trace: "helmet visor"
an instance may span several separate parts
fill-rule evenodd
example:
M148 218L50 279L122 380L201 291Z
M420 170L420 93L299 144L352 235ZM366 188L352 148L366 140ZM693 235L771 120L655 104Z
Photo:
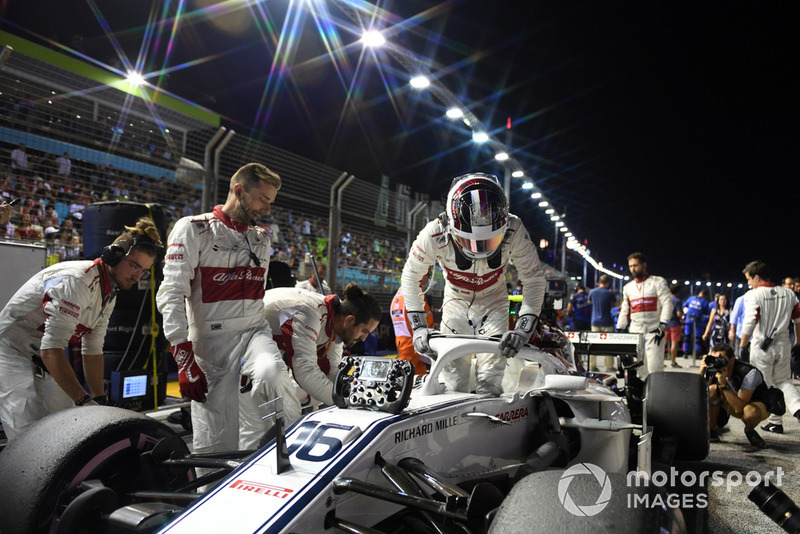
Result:
M453 236L457 244L464 250L477 257L482 256L486 256L492 253L499 247L503 240L504 232L500 232L499 234L487 239L471 239L455 233Z

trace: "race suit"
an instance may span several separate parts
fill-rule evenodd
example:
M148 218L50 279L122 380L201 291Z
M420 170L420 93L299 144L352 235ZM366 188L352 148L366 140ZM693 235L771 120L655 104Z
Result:
M313 398L329 406L333 405L333 385L342 356L343 344L336 336L333 329L335 311L339 305L339 297L334 295L325 296L298 288L276 288L266 292L263 301L263 309L275 342L286 364L298 385ZM288 426L301 416L301 406L294 389L290 373L284 372L282 380L284 420ZM265 430L260 414L242 412L241 427L254 435L263 435Z
M783 391L787 412L794 415L800 408L800 395L791 380L791 342L788 330L790 321L796 325L800 322L800 305L794 292L786 288L776 286L770 283L763 283L744 294L744 319L742 323L742 336L751 336L750 349L750 362L761 371L768 386L775 386ZM782 416L772 414L769 419L769 423L782 424ZM766 338L772 338L772 342L765 343Z
M616 329L623 331L630 323L630 333L643 333L645 337L645 347L644 364L639 370L639 375L643 380L648 374L659 371L663 371L665 343L664 337L657 341L655 331L661 323L667 324L672 317L673 309L670 290L664 278L648 274L644 280L635 279L627 283L623 288L623 295L620 313Z
M194 451L200 453L233 450L240 446L238 426L240 404L250 410L281 394L282 377L286 370L263 313L266 274L269 261L270 242L267 232L262 228L238 223L223 213L220 205L210 213L185 217L177 221L169 237L164 269L164 278L157 295L158 307L163 316L164 334L172 345L192 340L196 361L205 374L208 382L207 400L203 403L192 401L191 409ZM246 394L239 394L241 375L246 375L254 387Z
M93 261L75 261L59 263L41 271L31 278L17 291L0 314L0 415L7 438L11 439L29 425L51 413L74 406L73 401L46 371L40 359L40 351L48 349L64 349L70 344L81 343L83 355L101 355L109 318L114 308L116 292L104 263L100 259Z
M420 281L437 260L443 270L445 282L442 316L442 332L497 337L508 330L508 314L509 304L505 277L506 265L512 261L523 284L523 298L518 315L533 314L539 316L544 296L545 279L536 248L519 218L509 213L508 226L500 247L488 258L473 260L466 258L450 238L443 222L444 216L429 222L420 232L412 246L402 274L402 287L406 302L406 309L410 312L424 310L424 300L419 294ZM503 391L502 382L507 360L499 354L477 354L476 392L498 395ZM470 391L471 358L467 356L446 365L442 373L448 390L466 392Z
M391 307L390 311L395 337L395 341L399 359L411 361L415 367L415 374L427 374L426 364L420 361L420 356L415 350L413 344L413 331L407 316L407 312L402 287L396 293L391 303ZM434 324L434 318L427 300L423 293L424 309L428 328L433 328Z

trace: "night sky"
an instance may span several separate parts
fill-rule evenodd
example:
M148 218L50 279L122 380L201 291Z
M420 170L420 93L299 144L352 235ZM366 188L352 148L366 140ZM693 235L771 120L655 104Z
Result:
M798 148L798 52L800 48L800 5L796 2L698 2L570 1L566 2L458 0L440 3L400 0L379 4L383 12L374 20L393 29L388 39L422 64L505 145L573 232L605 266L624 265L629 252L642 251L649 256L649 271L670 278L742 282L741 268L751 259L764 259L773 269L773 279L800 275L795 208L799 200L791 154ZM298 25L286 24L288 0L269 0L221 17L210 0L158 3L163 9L151 15L148 2L6 0L1 28L37 41L31 32L79 50L107 64L120 64L99 20L104 22L130 57L138 55L149 16L160 21L149 43L145 71L174 68L157 82L165 89L225 115L232 127L274 144L376 183L382 174L439 198L453 176L473 170L503 174L489 147L476 148L465 125L445 118L443 104L429 93L410 90L408 70L385 52L363 54L352 14L327 1L334 32L327 32L308 15ZM553 238L553 228L516 180L511 210L523 217L533 236ZM179 4L184 7L171 45L167 46ZM181 69L173 67L205 58L197 65ZM344 44L343 52L327 53Z

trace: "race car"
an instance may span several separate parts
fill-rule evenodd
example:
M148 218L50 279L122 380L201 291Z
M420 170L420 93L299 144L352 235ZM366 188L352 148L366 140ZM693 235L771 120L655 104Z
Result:
M498 340L435 334L430 343L438 354L428 375L416 378L408 361L379 357L348 356L343 360L334 388L336 405L309 413L284 430L279 411L265 406L265 416L275 418L276 437L259 450L210 455L191 455L183 439L166 426L142 414L110 407L92 407L59 412L42 420L10 444L0 455L3 496L0 500L0 532L57 532L274 533L532 532L532 525L547 531L593 532L607 530L624 521L627 531L650 532L679 529L683 521L680 510L671 507L631 508L626 505L626 491L655 492L653 485L618 491L631 470L646 476L653 460L676 458L700 460L708 454L707 391L701 376L683 373L653 373L636 389L635 362L625 365L626 387L618 387L607 378L582 374L573 347L562 332L552 328L540 336L540 346L526 345L517 356L520 362L516 388L497 397L446 391L440 377L443 367L455 358L498 350Z

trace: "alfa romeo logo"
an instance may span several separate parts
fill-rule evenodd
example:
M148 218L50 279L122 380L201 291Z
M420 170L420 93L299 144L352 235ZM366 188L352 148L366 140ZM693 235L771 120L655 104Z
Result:
M611 497L612 488L610 480L603 469L591 463L581 463L573 466L566 470L559 480L558 489L559 500L567 511L577 516L593 516L601 512L607 505ZM573 478L578 475L589 475L593 475L602 489L596 501L593 505L576 505L567 491Z

